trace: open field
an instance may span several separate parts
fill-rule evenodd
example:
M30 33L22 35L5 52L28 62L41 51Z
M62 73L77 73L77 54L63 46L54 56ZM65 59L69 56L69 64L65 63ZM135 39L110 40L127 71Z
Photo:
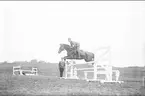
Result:
M58 72L57 65L55 64L52 66L49 65L51 64L46 64L32 65L30 66L34 66L38 67L40 76L12 76L12 66L16 64L1 64L0 67L0 96L24 96L37 95L46 96L50 95L50 96L54 95L73 96L102 96L107 95L114 96L112 95L119 96L125 95L128 96L141 96L145 95L145 94L140 91L145 89L142 88L142 83L140 79L138 77L137 79L129 78L127 80L127 76L125 79L125 83L121 84L109 83L102 84L98 82L88 82L81 80L71 80L59 79L58 77L59 73ZM120 78L123 79L123 78L124 77ZM25 66L27 65L22 65ZM55 70L52 69L54 68Z

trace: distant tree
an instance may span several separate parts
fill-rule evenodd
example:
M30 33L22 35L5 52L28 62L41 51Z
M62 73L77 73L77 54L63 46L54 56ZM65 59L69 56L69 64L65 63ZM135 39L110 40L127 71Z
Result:
M34 64L38 63L37 60L38 59L33 59L29 62L32 64Z
M28 64L30 62L24 61L23 64Z
M17 64L24 64L26 62L24 61L15 61L12 63Z
M44 64L47 62L41 60L37 63Z
M4 61L3 64L8 64L8 62L6 61Z

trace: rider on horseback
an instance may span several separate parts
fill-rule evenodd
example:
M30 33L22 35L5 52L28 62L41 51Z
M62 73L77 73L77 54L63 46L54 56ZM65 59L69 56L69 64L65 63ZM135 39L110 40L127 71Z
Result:
M78 54L78 58L80 58L80 54L79 50L80 48L80 44L77 42L71 40L71 38L68 38L68 42L69 42L71 47L75 48L76 53Z

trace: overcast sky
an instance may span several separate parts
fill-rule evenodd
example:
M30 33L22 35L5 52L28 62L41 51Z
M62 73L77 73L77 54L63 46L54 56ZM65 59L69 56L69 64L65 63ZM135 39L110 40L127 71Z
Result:
M138 1L102 1L104 2L98 1L54 1L56 2L50 1L19 1L21 2L15 1L1 1L0 4L0 61L17 61L26 60L28 61L32 59L44 60L50 62L58 62L60 59L60 55L56 52L58 52L59 44L62 43L68 43L67 39L69 36L72 40L80 42L80 49L96 53L97 48L107 46L111 46L111 58L113 66L141 66L145 65L145 62L143 58L145 58L145 2L141 1L137 2Z

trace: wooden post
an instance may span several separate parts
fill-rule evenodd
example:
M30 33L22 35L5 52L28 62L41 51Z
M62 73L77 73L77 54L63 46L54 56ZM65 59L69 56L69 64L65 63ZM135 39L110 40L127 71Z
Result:
M94 68L94 80L97 80L97 64L95 62L93 66Z
M75 66L74 71L74 76L73 74L74 78L78 79L77 74L77 68Z
M145 89L145 76L143 76L143 86Z
M15 75L15 72L20 72L20 75L24 75L22 73L21 66L13 66L13 75Z
M120 80L119 79L120 73L117 69L116 71L116 81Z
M109 51L109 57L107 58L109 58L108 62L109 60L109 65L107 66L108 70L107 70L109 74L108 75L109 78L107 79L110 81L112 81L112 72L111 59L111 49L109 45L108 51L109 49L108 53Z
M15 70L13 66L13 75L15 75Z
M84 72L85 78L85 80L89 80L87 78L87 72Z
M67 73L68 69L68 65L67 62L68 64L67 60L65 63L65 79L67 79Z
M38 71L37 68L32 68L32 73L36 75L38 75Z
M74 77L73 66L72 64L70 67L70 78L73 78Z
M19 71L21 76L22 74L23 76L23 71L22 70Z
M109 70L110 68L109 72L110 74L109 78L110 80L108 81L112 81L112 66L109 66Z

